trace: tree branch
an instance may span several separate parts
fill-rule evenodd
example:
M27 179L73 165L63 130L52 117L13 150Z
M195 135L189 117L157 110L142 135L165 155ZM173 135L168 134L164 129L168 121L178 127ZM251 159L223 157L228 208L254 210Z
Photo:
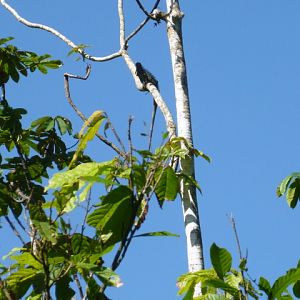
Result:
M125 41L125 42L127 46L128 41L136 35L146 24L150 19L153 19L157 21L155 17L151 16L151 15L153 12L158 6L160 2L160 0L157 0L148 17L148 13L146 13L147 16L145 20L141 22L141 24L127 37Z
M28 27L33 28L40 29L48 32L54 35L60 39L64 42L70 47L74 49L86 59L99 62L111 60L113 59L121 56L121 50L112 54L106 56L100 57L93 56L85 52L80 46L76 44L61 33L55 29L46 25L31 22L19 15L17 11L8 4L7 4L5 0L0 0L0 4L6 9L21 23Z
M66 97L68 102L74 110L79 117L85 122L88 120L84 115L78 108L73 101L71 97L69 85L69 77L71 78L85 80L87 79L90 73L91 68L89 64L86 71L86 75L83 77L66 73L64 75L64 84ZM126 159L126 154L122 151L119 148L109 141L103 136L96 132L96 136L104 143L110 147L114 150L121 156Z

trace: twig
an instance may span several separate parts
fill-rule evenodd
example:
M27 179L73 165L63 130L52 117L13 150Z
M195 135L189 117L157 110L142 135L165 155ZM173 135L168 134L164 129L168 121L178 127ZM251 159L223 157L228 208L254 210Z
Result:
M239 256L241 262L243 259L243 257L240 244L239 237L237 232L235 220L233 216L234 215L229 215L231 216L228 216L233 229L237 245ZM242 285L244 290L246 300L248 300L248 292L245 280L244 271L241 267L241 273L243 281Z
M133 119L133 118L134 117L130 116L128 122L128 134L129 150L129 167L132 168L132 163L133 151L133 147L131 133L131 127ZM130 184L129 182L130 188L133 188L133 179L132 172L130 172Z
M74 274L73 277L76 284L78 288L81 299L84 299L85 295L84 297L83 289L80 282L78 278L78 275L76 274Z
M146 24L151 18L152 20L152 17L147 15L146 13L147 16L145 20L141 22L141 24L127 37L125 41L126 45L127 45L127 44L131 38L133 38ZM153 8L152 9L150 14L157 8L160 2L160 0L157 0Z
M80 76L74 75L67 73L64 74L64 82L65 94L68 102L74 110L79 117L85 122L88 120L84 115L78 108L73 101L71 97L69 83L69 77L71 78L85 80L87 79L90 73L90 68L89 64L86 71L86 75L82 77ZM104 137L98 133L96 133L96 136L104 143L110 147L118 153L121 157L126 158L126 154L119 149L119 148L109 141Z
M125 146L124 145L120 137L114 127L108 116L106 117L107 119L107 123L113 134L118 142L124 153L126 152Z
M18 231L12 222L9 218L8 216L4 216L5 218L5 219L11 228L12 230L18 238L22 243L24 245L26 243L22 237L19 233Z
M6 9L21 23L28 27L39 29L49 32L59 38L69 46L74 49L86 59L93 61L101 62L111 60L113 59L121 56L121 50L112 54L106 56L100 57L92 56L87 53L78 45L77 45L61 33L55 29L51 27L41 24L37 23L33 23L24 18L20 16L16 10L9 5L7 4L5 0L0 0L0 4Z

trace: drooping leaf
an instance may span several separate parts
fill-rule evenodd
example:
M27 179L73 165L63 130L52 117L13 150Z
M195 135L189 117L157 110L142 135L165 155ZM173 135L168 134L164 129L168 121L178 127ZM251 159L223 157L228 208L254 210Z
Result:
M170 200L174 200L176 197L179 190L179 182L176 174L172 167L169 166L165 168L157 171L155 175L155 178L157 182L155 190L156 195L159 201Z
M232 263L232 259L231 255L225 248L221 248L219 247L214 243L213 243L210 249L210 256L212 264L217 274L220 279L223 279L226 273L230 271Z
M115 189L109 192L103 199L101 203L96 210L89 215L87 219L87 222L89 225L98 229L101 235L113 233L109 239L110 243L115 243L120 240L126 235L130 225L133 220L133 213L134 209L133 204L133 194L131 190L126 186L120 186Z
M87 143L93 139L98 131L100 126L105 118L105 115L103 111L95 111L88 119L84 124L79 134L80 140L79 144L70 164L69 168L71 168L85 149L87 145ZM85 133L84 132L87 127L87 129Z

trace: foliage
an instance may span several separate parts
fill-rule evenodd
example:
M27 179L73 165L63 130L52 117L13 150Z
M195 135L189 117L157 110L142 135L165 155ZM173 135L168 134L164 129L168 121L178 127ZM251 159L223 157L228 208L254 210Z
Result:
M10 80L19 81L19 74L27 76L27 68L32 72L38 70L45 74L47 69L60 67L61 62L49 59L49 54L40 56L32 52L19 50L14 46L8 45L1 48L1 85L3 93L0 105L0 147L4 157L0 156L0 217L4 218L20 241L21 246L14 248L4 258L4 262L9 259L15 263L8 266L0 264L0 299L50 299L54 292L57 299L72 299L76 288L82 299L107 299L103 291L109 286L118 287L122 285L122 281L115 271L122 261L134 237L169 236L178 236L169 232L162 231L137 234L146 218L150 199L154 194L160 206L166 201L174 201L179 192L179 182L184 176L172 167L175 161L193 153L208 159L203 153L190 147L183 138L165 139L163 145L153 152L131 148L125 156L117 156L108 161L96 162L84 154L89 142L94 139L103 123L107 122L107 115L102 111L96 111L87 119L79 133L73 136L78 148L73 152L66 145L62 138L73 133L71 121L62 116L44 116L32 122L29 128L23 128L22 118L27 113L25 109L11 107L5 95L6 83ZM82 210L83 206L82 227L70 222L69 214L75 210ZM102 185L100 200L91 199L91 189L98 184ZM184 177L185 183L198 186L196 182L188 177ZM112 252L113 258L111 262L103 257ZM0 43L4 44L13 38L1 39ZM186 144L185 150L180 147L181 141ZM13 224L12 217L16 220L18 227ZM110 127L106 123L105 130Z
M234 300L258 299L265 295L268 300L285 299L294 299L291 293L291 289L296 298L300 298L300 260L298 266L287 271L286 274L280 277L271 285L269 281L263 277L260 277L258 284L248 278L247 259L242 257L238 269L232 269L232 256L225 248L221 248L214 244L210 247L210 257L212 265L211 269L202 270L194 273L190 273L180 276L178 279L179 295L185 294L184 300L198 299L199 300L223 300L230 299ZM198 297L193 297L195 287L200 284L201 285L202 295Z
M298 173L293 173L285 178L280 184L277 188L277 196L280 197L284 195L286 196L287 203L291 208L295 208L297 204L300 199L300 173L296 172Z
M47 54L40 56L33 52L29 51L23 51L19 50L16 46L12 45L6 43L14 39L13 37L9 37L0 39L0 45L6 44L6 46L0 48L0 85L7 83L11 79L16 82L19 82L20 74L24 76L28 76L28 71L33 72L37 70L44 74L47 74L49 68L51 69L55 69L59 68L62 64L62 62L58 60L48 60L51 56Z

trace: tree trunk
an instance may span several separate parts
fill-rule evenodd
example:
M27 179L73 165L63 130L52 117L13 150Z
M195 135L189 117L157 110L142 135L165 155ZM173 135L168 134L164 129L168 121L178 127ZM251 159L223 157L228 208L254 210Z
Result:
M182 22L183 14L180 9L178 0L166 0L168 10L170 14L167 18L167 31L171 56L172 62L175 91L177 118L178 137L184 137L191 146L193 146L190 108L189 101L188 86L182 36ZM187 241L187 250L189 271L194 272L204 269L204 264L202 240L201 234L195 184L187 183L186 180L181 180L181 195L186 237ZM188 176L195 177L194 160L193 153L189 156L180 160L180 164L181 172Z

